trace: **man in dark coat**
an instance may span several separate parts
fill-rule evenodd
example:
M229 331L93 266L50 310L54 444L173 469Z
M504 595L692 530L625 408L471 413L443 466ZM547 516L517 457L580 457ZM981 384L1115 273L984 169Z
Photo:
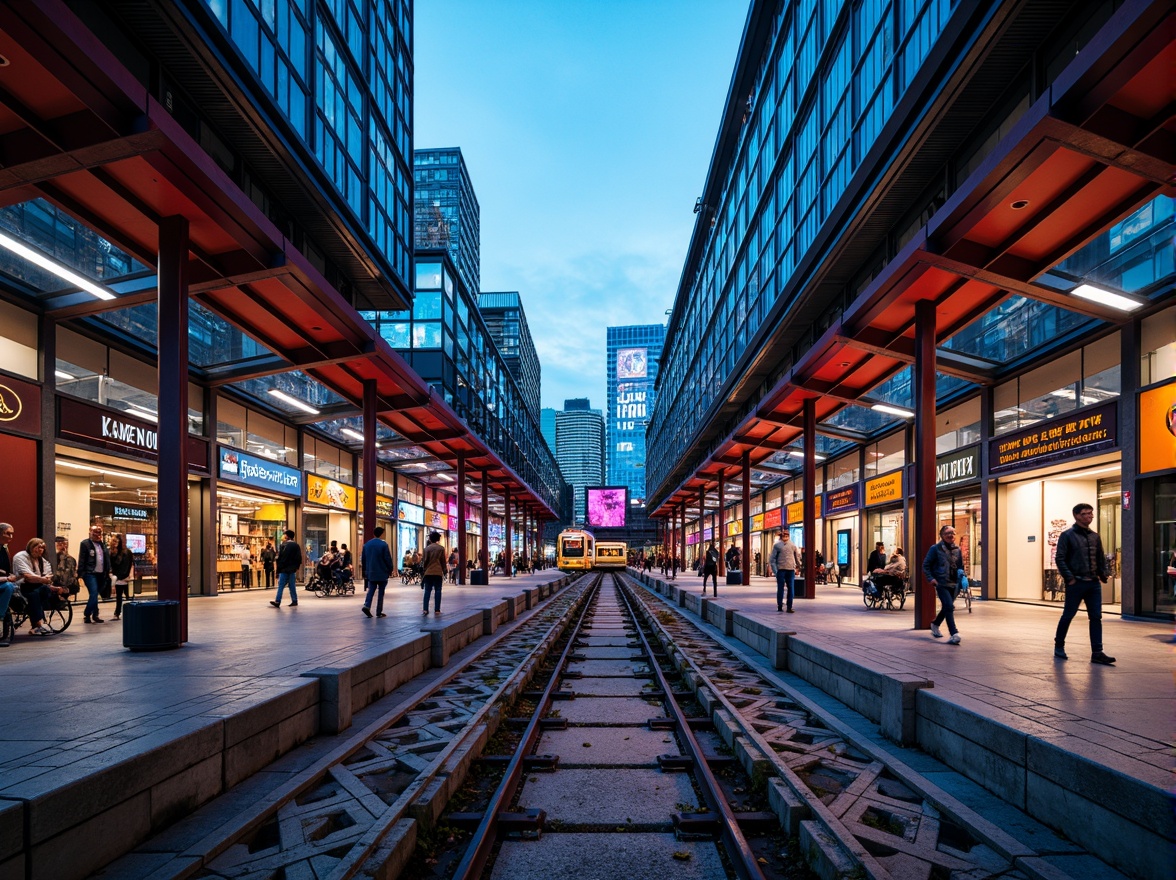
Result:
M269 603L276 608L280 608L284 589L288 586L291 598L290 605L297 606L298 602L295 590L295 581L297 573L302 565L302 552L296 540L294 531L288 529L284 532L282 542L279 549L276 565L278 576L278 587L277 598Z
M387 581L394 571L394 563L387 543L383 539L384 527L376 527L373 531L374 537L363 545L361 556L361 561L365 583L365 598L361 613L372 618L371 605L373 594L377 594L376 616L382 618L386 616L382 611Z

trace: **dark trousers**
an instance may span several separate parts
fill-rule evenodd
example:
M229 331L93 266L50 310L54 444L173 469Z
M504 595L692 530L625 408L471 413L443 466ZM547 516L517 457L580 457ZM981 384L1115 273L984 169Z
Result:
M1065 587L1065 597L1063 613L1058 625L1055 637L1055 645L1063 648L1070 624L1078 612L1080 604L1085 602L1089 623L1089 631L1092 653L1098 653L1103 651L1101 612L1102 593L1101 584L1097 579L1087 580L1080 579Z
M45 618L44 608L48 604L50 597L50 591L48 586L43 584L32 584L27 586L22 585L20 589L28 605L28 620L31 625L40 625Z
M243 588L252 588L251 566L247 565L242 565L242 569L241 580Z
M274 585L274 577L275 571L274 566L264 566L264 582L266 588L272 588Z
M116 582L114 586L116 594L116 604L114 614L115 618L120 617L124 599L130 599L130 587L129 583L120 584Z
M422 579L422 587L424 592L423 605L424 610L427 614L430 598L430 594L435 592L434 606L434 610L439 612L440 608L443 579L441 575L424 575Z
M708 571L704 569L703 578L703 593L705 593L708 577L713 581L714 594L717 595L717 572L713 571Z
M778 609L784 605L786 597L786 606L789 610L793 607L795 570L789 569L777 569L776 573L777 589L777 603Z
M936 584L936 591L942 606L933 623L937 626L946 620L950 634L954 635L958 632L954 618L954 599L958 588L957 584L952 583L945 586Z
M364 607L370 609L373 596L375 593L377 598L376 613L378 614L382 613L387 579L382 580L365 580L366 593L365 591Z

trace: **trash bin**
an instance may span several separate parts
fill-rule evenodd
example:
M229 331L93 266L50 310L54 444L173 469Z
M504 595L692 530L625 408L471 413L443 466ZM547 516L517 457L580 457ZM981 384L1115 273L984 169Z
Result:
M485 569L474 569L470 571L470 585L488 585L487 573Z
M123 646L133 651L148 650L161 650L181 647L179 602L175 600L157 600L153 601L132 601L123 606Z
M726 574L726 581L727 585L742 585L742 570L728 570Z

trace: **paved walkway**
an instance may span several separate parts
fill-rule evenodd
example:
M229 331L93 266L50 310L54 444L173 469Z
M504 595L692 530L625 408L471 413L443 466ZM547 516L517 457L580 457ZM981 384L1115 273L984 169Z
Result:
M940 686L965 695L1036 724L1044 724L1117 753L1124 759L1115 769L1163 788L1172 786L1172 741L1176 725L1176 687L1173 676L1173 627L1170 623L1130 620L1103 614L1104 650L1118 660L1114 667L1091 665L1086 614L1081 610L1071 626L1067 641L1068 662L1053 659L1053 637L1062 608L997 601L974 601L972 614L957 605L956 620L963 642L956 647L931 637L927 630L915 630L913 595L902 611L867 610L858 586L817 585L817 599L795 599L796 614L788 615L775 611L775 579L753 577L749 587L720 585L719 598L770 623L786 625L789 630L840 635L851 646L901 661ZM693 573L679 574L677 585L701 593L701 578Z
M419 585L405 586L397 578L388 584L385 602L386 619L368 619L361 614L362 596L319 598L300 589L298 607L271 608L274 591L252 590L189 599L189 642L179 650L132 653L122 647L122 625L112 620L113 603L102 603L103 625L84 625L77 605L73 622L67 632L51 637L28 636L26 626L0 654L0 744L0 797L13 785L43 771L42 755L28 765L25 758L50 748L76 756L127 743L185 716L231 714L234 704L254 703L265 689L283 687L306 671L332 664L336 659L382 643L390 649L419 635L423 620L431 622L563 576L555 569L512 578L492 577L489 586L443 586L441 618L421 615L422 590Z

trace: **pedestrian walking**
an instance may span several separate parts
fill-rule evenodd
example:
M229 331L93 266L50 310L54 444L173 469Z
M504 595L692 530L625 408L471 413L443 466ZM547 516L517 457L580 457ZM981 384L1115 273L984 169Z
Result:
M103 543L103 529L101 524L93 524L90 529L88 538L82 541L79 548L78 571L87 589L88 597L83 616L85 624L101 624L105 622L99 617L99 593L109 589L110 566L107 551Z
M124 599L129 599L129 584L134 568L134 556L126 546L124 536L119 533L112 533L109 546L111 573L113 577L116 603L113 619L120 620Z
M781 530L771 552L768 562L769 571L774 574L777 584L777 612L794 613L793 606L796 570L803 564L800 549L790 541L789 531Z
M1085 502L1073 506L1074 525L1059 536L1056 548L1056 566L1065 583L1064 609L1055 634L1054 656L1058 659L1068 659L1065 649L1065 642L1069 626L1076 615L1080 604L1085 603L1088 617L1092 664L1113 665L1117 660L1103 652L1101 609L1102 603L1102 585L1108 581L1109 565L1099 535L1090 528L1094 515L1093 506Z
M717 597L717 577L719 554L712 540L700 561L703 579L702 595L706 594L707 577L711 578L713 583L713 595Z
M276 600L271 600L269 604L276 608L280 608L283 592L288 586L290 595L290 606L297 606L298 602L295 590L296 575L303 563L302 551L295 539L295 534L293 530L288 529L283 532L283 539L279 547L276 563L278 589Z
M423 614L428 615L430 595L434 593L434 614L440 615L441 593L445 572L446 556L444 548L440 544L441 537L439 533L434 531L429 534L427 543L421 562L423 568L422 587L424 591L423 606Z
M383 612L384 595L388 580L395 568L388 544L383 539L384 527L376 527L373 531L373 538L365 543L361 551L361 562L363 570L365 586L365 598L362 613L369 618L372 616L371 607L373 594L376 594L376 616L382 618L386 616Z
M928 580L934 583L941 605L941 609L930 626L930 631L933 637L942 638L940 626L946 620L950 636L947 644L960 645L961 637L954 620L954 599L958 589L958 579L963 566L962 551L956 543L956 531L952 525L943 525L939 532L941 540L929 549L924 559L922 567L924 574Z
M271 589L274 585L275 566L277 553L273 545L272 541L267 540L265 546L261 551L260 556L263 568L264 580L264 585L266 589Z

